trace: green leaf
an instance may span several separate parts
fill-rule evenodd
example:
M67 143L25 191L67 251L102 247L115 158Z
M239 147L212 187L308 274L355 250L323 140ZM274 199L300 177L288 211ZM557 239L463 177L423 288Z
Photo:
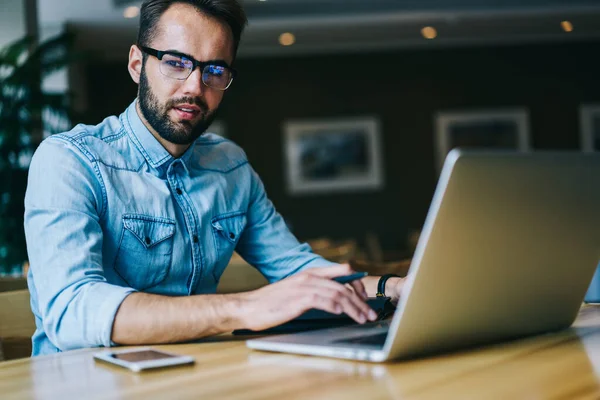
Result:
M33 37L27 36L10 44L0 52L0 66L17 66L17 64L23 54L28 52L33 44Z
M74 36L70 32L51 39L32 49L33 40L28 37L19 40L0 50L0 66L3 75L0 76L0 183L0 200L9 199L0 203L0 249L8 249L5 255L0 254L0 271L14 265L19 265L27 258L25 238L23 230L23 200L25 192L27 171L19 163L19 155L30 153L36 145L32 139L33 134L39 134L42 128L41 121L45 122L43 129L51 133L68 130L70 126L69 115L69 93L48 93L43 91L40 84L44 77L64 67L78 59L78 55L73 52ZM9 197L3 197L7 192Z

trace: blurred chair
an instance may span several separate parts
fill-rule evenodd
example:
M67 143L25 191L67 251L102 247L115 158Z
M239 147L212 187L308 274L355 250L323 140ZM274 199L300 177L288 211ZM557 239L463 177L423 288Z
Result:
M341 263L347 263L357 255L358 247L355 240L333 241L326 238L320 238L307 241L307 242L311 247L313 252L332 262Z
M25 277L20 277L16 278L12 277L0 277L0 293L5 292L11 291L22 290L27 289L27 281Z
M359 259L350 260L350 265L354 270L362 272L368 272L370 276L380 276L386 274L394 274L403 277L407 275L409 267L410 267L411 259L405 259L394 261L377 262L369 260Z
M28 290L18 290L0 293L0 355L6 360L27 357L31 356L31 337L35 330L35 322L30 306L30 295Z
M333 246L333 242L331 239L327 238L315 238L317 239L312 239L307 241L306 243L310 246L313 251L313 252L317 252L321 250L329 248Z
M234 252L234 253L219 282L216 292L221 294L243 292L257 289L269 283L266 278L257 270L243 259L239 254Z
M350 264L354 270L367 272L371 275L376 276L380 276L386 274L395 274L403 277L407 275L420 234L420 230L416 230L410 232L407 236L405 245L408 251L383 251L378 236L372 232L368 232L365 239L366 247L366 257L357 257L350 261Z

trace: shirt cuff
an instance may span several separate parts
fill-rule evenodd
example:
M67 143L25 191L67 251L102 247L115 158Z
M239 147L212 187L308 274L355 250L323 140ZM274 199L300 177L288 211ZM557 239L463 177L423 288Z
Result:
M104 347L113 347L119 345L111 340L113 325L116 314L120 306L126 297L132 293L137 292L135 289L110 285L98 285L102 288L97 288L98 292L94 294L105 299L98 311L99 312L97 319L102 325L100 331L101 336L100 341Z
M325 259L319 256L316 256L318 257L310 261L304 265L299 269L295 273L309 269L327 267L341 265L338 263L332 262Z

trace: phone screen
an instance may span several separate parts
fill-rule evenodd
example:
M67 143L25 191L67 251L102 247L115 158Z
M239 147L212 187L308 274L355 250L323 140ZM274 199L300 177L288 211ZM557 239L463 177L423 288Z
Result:
M173 358L177 357L172 355L160 352L153 350L145 350L143 351L139 351L127 353L111 354L110 357L120 360L131 362L149 361Z

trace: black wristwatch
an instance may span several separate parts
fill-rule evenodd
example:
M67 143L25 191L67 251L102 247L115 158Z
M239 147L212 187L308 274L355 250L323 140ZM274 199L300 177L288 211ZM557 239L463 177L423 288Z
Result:
M392 277L400 277L400 276L393 274L386 274L382 276L381 276L378 282L377 289L376 297L386 297L385 290L385 286L388 279Z

